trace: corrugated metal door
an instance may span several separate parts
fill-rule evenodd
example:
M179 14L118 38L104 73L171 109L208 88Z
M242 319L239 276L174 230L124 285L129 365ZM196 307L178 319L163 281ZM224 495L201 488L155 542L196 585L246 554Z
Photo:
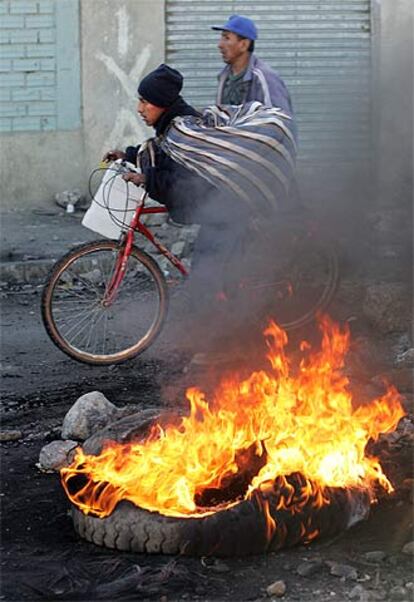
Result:
M353 166L369 160L371 144L370 110L371 100L371 27L370 0L220 0L166 0L166 61L185 75L184 97L196 107L214 103L218 72L223 66L217 47L219 33L210 29L211 25L222 25L232 13L242 14L254 19L260 31L255 53L275 68L284 79L291 93L298 120L300 140L300 166L313 169L318 165Z

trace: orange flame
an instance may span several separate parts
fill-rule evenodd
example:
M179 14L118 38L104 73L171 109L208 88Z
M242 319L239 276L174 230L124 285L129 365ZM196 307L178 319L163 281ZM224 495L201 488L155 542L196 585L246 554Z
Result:
M139 507L169 516L197 516L210 514L253 495L256 490L266 490L278 477L284 483L283 492L278 501L278 510L290 507L293 490L284 477L297 472L305 477L300 497L295 500L295 513L310 500L315 508L329 503L326 487L359 488L367 491L371 500L375 499L375 487L379 485L389 492L393 490L377 459L365 455L367 442L395 429L404 413L398 393L391 385L383 396L364 406L353 408L348 379L341 371L349 344L349 329L342 329L325 316L321 320L322 341L320 350L313 351L309 343L303 342L300 347L303 356L298 368L294 371L285 352L287 334L272 321L265 331L270 369L254 372L245 380L232 376L220 384L211 403L196 387L187 391L190 408L189 414L179 420L179 424L162 427L157 423L143 442L124 444L109 441L98 456L87 455L79 448L71 466L61 470L62 483L70 500L86 514L92 513L100 517L109 515L121 499L129 500ZM267 508L262 505L270 536L276 526ZM307 532L307 540L313 539L318 533ZM242 485L234 494L234 483L241 481Z

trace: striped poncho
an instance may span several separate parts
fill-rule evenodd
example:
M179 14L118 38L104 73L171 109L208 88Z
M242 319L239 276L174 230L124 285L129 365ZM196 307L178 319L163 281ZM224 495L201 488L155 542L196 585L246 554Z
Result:
M218 188L224 188L256 210L276 209L285 205L293 175L296 155L295 126L292 118L278 108L267 108L257 101L239 106L211 106L204 109L201 118L191 116L175 117L161 142L161 147L166 154L179 164L196 173Z

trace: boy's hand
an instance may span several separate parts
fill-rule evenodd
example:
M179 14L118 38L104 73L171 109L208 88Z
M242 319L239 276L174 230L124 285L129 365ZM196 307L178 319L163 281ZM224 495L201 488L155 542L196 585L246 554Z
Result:
M116 149L108 151L104 156L102 161L107 162L114 161L120 159L125 159L126 155L123 151Z
M131 182L137 186L144 185L145 185L145 181L146 179L144 174L130 172L122 175L123 179L128 182Z

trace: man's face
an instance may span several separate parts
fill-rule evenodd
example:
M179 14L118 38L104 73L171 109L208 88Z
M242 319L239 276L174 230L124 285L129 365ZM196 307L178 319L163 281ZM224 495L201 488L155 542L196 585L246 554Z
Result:
M143 98L141 96L138 100L137 111L141 117L148 126L154 126L158 120L161 116L166 110L166 108L156 106L152 104Z
M240 38L237 34L227 31L222 31L218 46L224 62L231 65L241 56L248 52L248 49L250 45L250 40L244 38Z

